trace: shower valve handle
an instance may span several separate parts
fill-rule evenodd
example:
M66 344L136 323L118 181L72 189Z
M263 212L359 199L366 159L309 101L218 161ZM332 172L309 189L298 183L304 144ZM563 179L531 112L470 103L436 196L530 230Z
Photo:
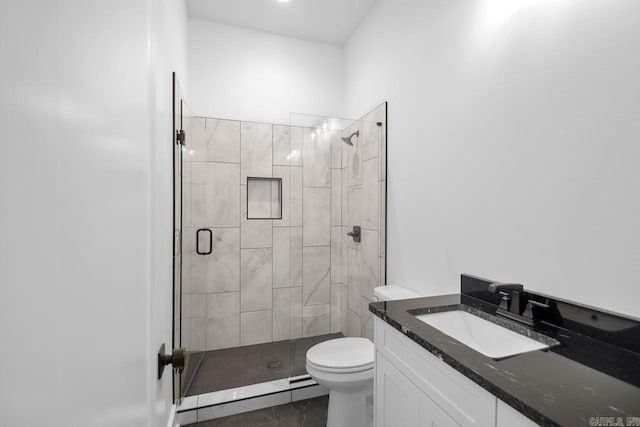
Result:
M347 235L352 237L354 242L361 242L361 227L359 226L353 226L353 230L352 231L347 233Z

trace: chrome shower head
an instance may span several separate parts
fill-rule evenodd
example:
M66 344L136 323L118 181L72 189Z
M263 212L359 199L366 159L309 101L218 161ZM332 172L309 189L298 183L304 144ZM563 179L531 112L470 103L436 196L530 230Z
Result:
M360 132L358 130L354 132L348 137L342 137L341 139L347 144L351 146L353 146L352 139L355 136L359 137Z

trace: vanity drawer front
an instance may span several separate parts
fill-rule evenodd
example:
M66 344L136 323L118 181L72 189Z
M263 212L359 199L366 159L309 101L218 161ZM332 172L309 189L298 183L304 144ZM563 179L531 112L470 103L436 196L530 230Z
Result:
M375 342L376 350L382 354L421 390L461 426L488 426L495 425L496 419L496 397L473 382L390 326L380 319L375 318Z

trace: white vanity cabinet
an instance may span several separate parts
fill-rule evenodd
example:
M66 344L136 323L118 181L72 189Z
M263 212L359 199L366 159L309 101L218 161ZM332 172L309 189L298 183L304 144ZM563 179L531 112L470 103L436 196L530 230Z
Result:
M513 408L497 398L497 414L496 427L538 427L538 424L529 419Z
M378 426L413 426L430 427L434 426L443 427L454 427L459 425L423 393L406 377L385 358L381 356L377 360L379 367L376 378L376 391L378 395L383 395L385 399L378 399L376 403Z
M537 425L526 417L497 398L377 317L375 323L375 423L376 427L435 427L473 426L482 427L529 427Z

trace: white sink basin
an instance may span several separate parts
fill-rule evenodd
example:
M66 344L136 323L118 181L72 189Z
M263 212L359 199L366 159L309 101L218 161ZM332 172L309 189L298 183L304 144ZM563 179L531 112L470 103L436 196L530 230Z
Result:
M531 351L548 348L549 346L467 312L462 310L432 313L414 316L420 320L473 349L491 358L497 359Z

